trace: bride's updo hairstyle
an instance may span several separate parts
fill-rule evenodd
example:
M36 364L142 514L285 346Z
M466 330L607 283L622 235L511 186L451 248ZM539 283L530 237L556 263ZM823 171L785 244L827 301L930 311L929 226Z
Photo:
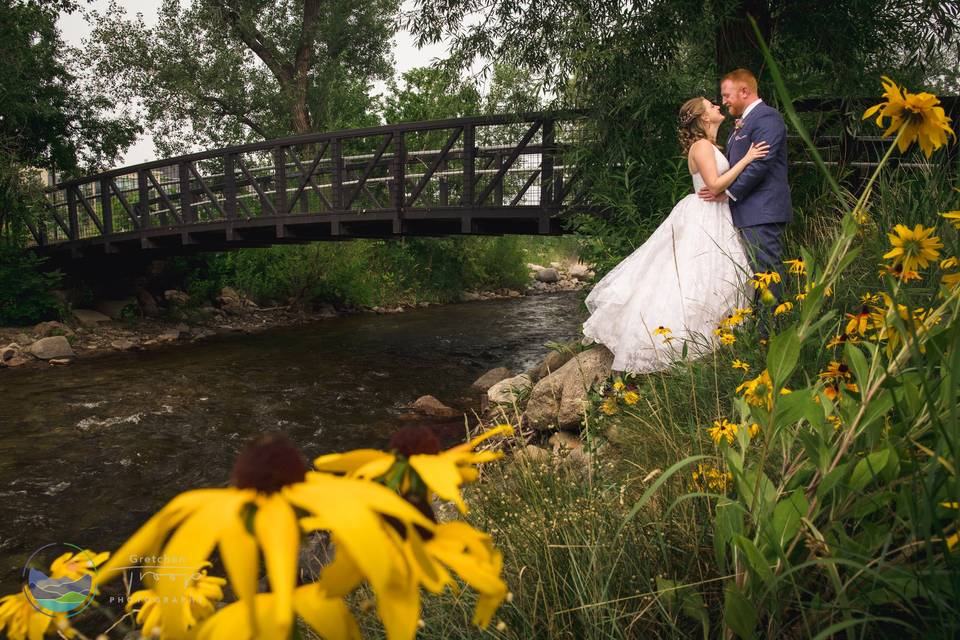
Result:
M705 111L705 97L695 97L685 102L680 109L678 119L678 138L684 154L688 153L690 148L696 141L708 137L701 118Z

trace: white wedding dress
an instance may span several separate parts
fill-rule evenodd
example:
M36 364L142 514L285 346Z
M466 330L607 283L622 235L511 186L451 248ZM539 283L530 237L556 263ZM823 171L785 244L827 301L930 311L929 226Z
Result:
M712 351L717 339L714 332L720 322L738 307L746 306L745 283L752 273L728 204L703 201L695 194L705 183L699 174L693 174L694 192L677 203L668 217L643 244L598 282L585 300L591 315L582 328L585 336L608 347L615 356L612 370L643 373L666 369L683 355L685 344L688 358L699 357ZM721 152L715 148L718 173L728 171L729 164ZM670 340L654 332L659 327L670 329Z

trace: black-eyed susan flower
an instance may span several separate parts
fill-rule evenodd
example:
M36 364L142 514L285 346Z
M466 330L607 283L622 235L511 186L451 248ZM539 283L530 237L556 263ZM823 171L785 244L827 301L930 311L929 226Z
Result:
M738 359L734 359L731 364L731 368L743 370L745 372L749 372L750 365L746 362L742 361Z
M732 473L725 472L715 467L698 464L696 470L691 473L694 489L701 491L709 491L725 493L733 479Z
M827 343L826 348L832 348L842 346L847 342L854 343L859 342L859 337L855 335L851 335L846 333L842 333L835 336ZM869 320L869 313L868 318Z
M758 434L760 429L760 425L756 422L752 422L747 428L748 430L748 434L751 439L755 438Z
M880 298L879 294L868 292L866 292L860 296L859 300L863 306L864 305L875 304L879 302L881 298Z
M949 135L957 138L950 126L950 119L940 105L940 101L935 95L924 92L913 94L900 87L890 78L882 76L884 101L867 109L863 116L864 120L876 114L877 127L884 127L884 118L890 118L889 128L883 133L885 137L895 133L900 135L897 144L901 153L905 152L913 142L918 142L925 156L929 158L933 151L947 143Z
M612 387L615 392L622 392L626 387L623 381L618 377L613 383Z
M941 280L942 284L947 287L952 289L960 285L960 271L946 274L942 274Z
M625 393L623 397L624 403L631 406L635 405L639 399L639 395L636 391L630 390Z
M789 266L789 274L804 275L806 272L806 265L804 259L791 259L783 261L785 265Z
M673 332L670 328L662 326L658 326L654 331L654 335L659 335L668 336Z
M736 341L736 337L733 333L727 332L723 332L720 336L720 343L724 345L733 345Z
M187 623L188 628L195 628L197 624L213 615L215 610L215 604L223 599L223 587L226 583L225 579L208 575L209 563L205 563L203 568L199 572L185 578L176 575L177 580L185 580L184 593L179 600L183 618ZM131 612L137 607L135 620L142 636L162 639L175 637L164 632L163 623L164 608L160 606L164 598L152 587L134 592L127 601L126 611ZM158 579L170 579L169 575Z
M840 417L836 414L832 414L826 418L828 422L832 425L835 431L840 429L842 425L842 421Z
M938 214L942 217L950 222L956 229L960 230L960 209L955 211L950 211Z
M619 412L619 407L617 401L615 397L610 396L605 398L602 402L600 406L602 412L606 415L610 416L614 415Z
M246 613L247 627L258 638L255 598L259 576L259 559L262 554L271 590L270 633L262 637L286 637L292 628L298 556L302 531L327 530L339 549L356 558L360 571L377 596L380 613L389 636L396 637L384 612L394 607L413 605L396 603L392 586L405 562L401 549L396 548L386 531L389 522L412 523L431 530L435 524L413 506L385 487L366 481L320 473L308 473L306 464L294 445L282 435L268 435L256 439L238 456L228 488L190 490L174 498L124 543L98 573L96 584L111 580L132 557L162 557L157 573L161 575L201 571L214 549L218 549L231 586ZM160 597L163 633L180 638L195 631L179 601L184 595L184 584L180 580L159 579L153 588ZM346 619L335 624L349 625ZM302 524L308 516L309 526Z
M500 435L509 436L515 432L510 424L501 424L480 434L468 442L441 451L439 441L428 427L406 427L398 431L391 439L389 452L370 449L363 449L341 454L327 454L316 459L313 464L318 471L344 474L348 477L380 480L404 494L413 483L422 482L430 492L425 497L428 504L434 493L441 499L454 502L462 513L468 512L460 492L461 485L475 481L479 474L477 465L500 459L504 453L487 450L476 451L477 447L489 439Z
M789 301L784 301L775 308L774 312L774 316L783 314L788 313L793 309L793 303Z
M707 429L708 434L715 444L719 444L725 438L728 444L733 444L737 432L739 428L738 424L730 422L725 418L713 421L713 426Z
M772 380L768 372L765 368L756 378L747 381L738 386L735 391L742 394L747 403L756 406L763 406L768 409L772 408L773 398L773 387Z
M919 224L915 225L913 230L902 224L896 224L892 233L887 234L893 248L882 257L892 260L894 264L902 265L903 272L915 271L925 268L932 262L938 260L943 244L938 237L932 235L936 228L926 228Z
M845 313L848 322L845 328L845 335L849 337L855 335L865 335L871 325L871 312L870 308L864 305L859 312L855 314Z
M818 374L821 379L850 379L852 375L849 368L845 363L838 361L830 361L830 362L826 370L821 372Z

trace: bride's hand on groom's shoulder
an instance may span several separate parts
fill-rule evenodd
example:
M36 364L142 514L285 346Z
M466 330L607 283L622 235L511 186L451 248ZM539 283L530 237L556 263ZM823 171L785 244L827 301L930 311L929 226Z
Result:
M707 202L716 202L720 203L725 202L729 199L725 192L715 196L708 187L704 186L699 190L697 195L703 200Z

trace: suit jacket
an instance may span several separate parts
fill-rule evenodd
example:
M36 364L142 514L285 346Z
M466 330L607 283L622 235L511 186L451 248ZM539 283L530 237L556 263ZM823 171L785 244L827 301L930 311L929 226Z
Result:
M739 130L734 130L728 139L726 151L731 166L743 158L752 143L766 141L769 145L769 153L764 158L755 160L744 169L727 190L733 197L730 204L734 225L739 228L763 224L789 222L792 218L792 203L787 177L786 127L783 119L777 110L763 103L758 103L748 114Z

